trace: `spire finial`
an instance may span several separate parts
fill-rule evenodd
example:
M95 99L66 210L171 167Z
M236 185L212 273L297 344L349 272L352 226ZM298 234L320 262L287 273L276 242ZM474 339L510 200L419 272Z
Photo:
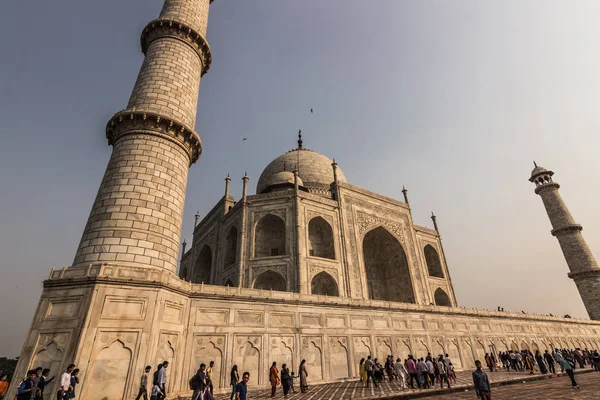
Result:
M533 162L535 167L537 168L538 166L536 162L535 163L535 159Z
M408 195L407 197L407 192L408 192L404 185L403 184L402 191L404 198L406 204L408 205L409 204Z
M287 171L287 164L285 161L283 164L283 171Z
M298 150L303 149L303 145L302 136L301 131L302 133L301 128L298 132Z

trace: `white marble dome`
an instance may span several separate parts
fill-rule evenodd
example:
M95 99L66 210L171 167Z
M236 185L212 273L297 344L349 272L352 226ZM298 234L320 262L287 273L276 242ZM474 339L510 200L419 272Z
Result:
M284 164L288 170L293 170L296 165L298 165L299 177L306 188L317 187L322 188L331 184L334 180L333 175L332 160L321 154L308 149L294 149L278 157L269 163L262 173L258 180L256 193L263 193L269 186L283 182L274 183L282 178L279 174L284 170ZM337 173L338 181L342 182L346 182L345 176L342 170L338 166ZM289 172L292 176L293 183L293 173Z

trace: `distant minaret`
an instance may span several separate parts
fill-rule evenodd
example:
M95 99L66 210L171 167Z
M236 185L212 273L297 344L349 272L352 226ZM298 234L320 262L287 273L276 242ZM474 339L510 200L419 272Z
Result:
M541 167L534 163L535 167L529 180L536 185L535 193L541 196L548 215L553 228L551 232L558 240L570 270L569 277L575 281L590 318L594 320L600 320L600 270L594 257L581 234L582 225L576 224L558 190L560 185L552 181L553 172Z
M126 108L116 114L107 124L106 135L113 150L72 266L82 266L94 263L112 263L147 268L156 268L176 272L187 180L188 168L199 158L201 151L200 136L194 131L201 75L207 72L211 63L211 51L205 38L210 0L165 0L159 17L148 24L142 32L141 45L145 58Z

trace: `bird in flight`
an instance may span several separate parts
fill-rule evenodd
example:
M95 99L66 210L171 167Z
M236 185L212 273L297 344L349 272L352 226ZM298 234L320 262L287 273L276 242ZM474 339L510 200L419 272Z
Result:
M310 112L313 113L313 108L312 109L311 107Z
M247 139L248 138L243 138L242 141L246 141Z

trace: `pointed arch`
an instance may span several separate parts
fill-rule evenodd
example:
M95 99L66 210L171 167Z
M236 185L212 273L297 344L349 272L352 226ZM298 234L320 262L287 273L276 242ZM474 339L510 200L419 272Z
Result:
M287 291L287 286L285 278L277 272L271 270L267 270L259 275L256 279L252 288L259 289L279 291Z
M212 250L208 245L204 245L202 248L195 265L194 283L210 283L210 279L212 266Z
M229 286L233 287L234 286L232 281L230 280L232 279L227 279L225 283L224 282L223 286Z
M444 278L443 270L442 267L439 255L435 248L432 245L428 244L424 247L424 253L428 270L429 276L434 277L440 278Z
M406 253L398 240L384 228L380 226L368 232L363 239L363 258L367 280L369 299L400 302L414 303L415 299L411 277Z
M311 285L311 293L316 295L339 296L338 286L335 279L330 275L326 272L323 271L315 275L312 280Z
M120 340L115 340L110 345L103 348L97 353L91 369L86 376L90 378L88 385L84 386L86 393L82 398L90 400L101 400L105 398L114 399L126 398L126 386L130 368L132 353L130 349ZM110 385L105 384L110 381Z
M443 289L439 288L435 290L434 296L435 304L440 306L444 306L451 307L452 305L449 297Z
M63 359L63 350L59 348L57 344L52 340L42 349L38 351L33 360L32 367L42 366L51 370L53 374L58 372L60 370ZM53 387L57 384L53 382L47 389L51 393L53 393Z
M333 235L333 229L327 221L321 217L318 216L311 219L308 226L309 236L309 255L311 256L331 259L335 259L335 253Z
M231 226L226 236L226 244L224 264L226 268L227 267L233 264L237 261L238 229L234 226Z
M255 228L255 236L254 257L261 257L280 256L286 254L286 228L284 220L281 218L272 214L267 214L259 220Z

